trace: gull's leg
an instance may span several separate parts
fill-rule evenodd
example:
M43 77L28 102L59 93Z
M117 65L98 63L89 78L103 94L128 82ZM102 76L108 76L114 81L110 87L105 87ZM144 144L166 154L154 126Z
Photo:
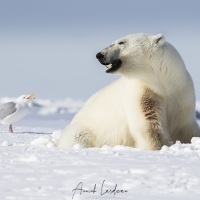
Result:
M12 123L11 125L10 123L9 128L9 132L12 133L13 133Z

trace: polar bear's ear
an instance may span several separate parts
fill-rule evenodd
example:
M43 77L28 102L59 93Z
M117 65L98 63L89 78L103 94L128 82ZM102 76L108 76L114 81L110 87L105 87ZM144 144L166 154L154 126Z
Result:
M154 44L158 44L161 45L165 42L165 38L164 35L160 34L153 36L153 40Z

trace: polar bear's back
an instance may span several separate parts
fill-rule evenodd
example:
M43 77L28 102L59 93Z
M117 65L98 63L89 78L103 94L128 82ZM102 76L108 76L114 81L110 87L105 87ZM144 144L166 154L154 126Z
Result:
M78 124L80 125L89 131L95 134L97 143L96 146L101 146L106 144L112 146L119 144L130 144L130 146L133 146L133 141L129 138L128 134L129 134L125 111L123 107L123 90L124 88L122 82L123 82L122 77L109 85L102 89L91 97L90 98L83 107L77 114L72 121L71 124Z

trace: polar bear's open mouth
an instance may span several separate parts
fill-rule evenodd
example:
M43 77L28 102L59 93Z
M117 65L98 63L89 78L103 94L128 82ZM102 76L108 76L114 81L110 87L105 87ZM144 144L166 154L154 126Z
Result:
M119 59L117 60L113 61L115 62L110 63L106 63L107 70L105 71L108 73L116 71L119 69L122 63L123 62Z

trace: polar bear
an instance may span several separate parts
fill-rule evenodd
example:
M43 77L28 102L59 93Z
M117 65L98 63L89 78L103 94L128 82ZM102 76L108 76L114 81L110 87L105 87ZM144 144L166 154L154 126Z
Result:
M192 137L196 136L200 136L200 130L195 119L195 96L193 82L185 66L181 57L177 51L171 44L167 42L162 34L155 35L143 34L132 34L124 37L116 41L96 55L99 62L107 67L106 73L120 74L121 78L99 91L90 98L62 133L57 147L65 148L69 148L78 143L85 147L100 147L104 145L114 146L117 145L123 145L150 150L159 150L164 145L169 145L178 140L184 143L189 143Z

